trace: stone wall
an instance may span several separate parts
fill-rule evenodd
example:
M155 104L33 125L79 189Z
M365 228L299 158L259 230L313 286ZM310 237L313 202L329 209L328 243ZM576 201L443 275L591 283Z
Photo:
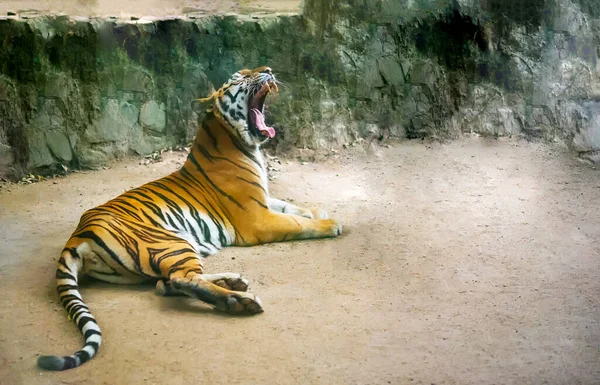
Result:
M305 17L315 21L324 39L340 39L347 72L354 72L357 80L356 92L347 92L350 98L355 97L359 109L353 109L353 122L370 121L380 129L387 128L391 134L412 138L425 136L453 137L465 131L497 136L519 134L551 140L562 140L581 155L599 159L600 127L598 123L600 112L600 9L594 0L428 0L360 1L340 0L329 2L314 0L306 3ZM361 110L372 111L379 108L380 113L362 115Z
M281 151L291 147L328 148L366 137L426 137L451 138L468 131L489 135L522 135L562 141L585 157L600 159L600 9L593 6L594 0L305 0L303 15L229 15L209 16L189 14L182 18L129 20L69 18L64 16L11 15L0 21L0 174L16 176L27 170L61 167L94 167L127 153L143 154L192 140L202 108L192 101L207 94L212 86L218 87L232 72L244 67L270 65L285 84L279 95L269 99L267 119L279 131L272 146Z

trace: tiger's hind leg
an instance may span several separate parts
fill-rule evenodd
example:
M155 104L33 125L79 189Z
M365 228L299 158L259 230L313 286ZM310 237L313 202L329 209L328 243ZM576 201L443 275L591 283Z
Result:
M249 282L239 274L235 273L221 273L219 274L202 274L201 278L216 285L229 290L246 292L248 290ZM187 294L174 289L169 280L159 280L156 285L156 294L163 296L182 296Z
M246 292L248 290L249 282L239 274L235 273L220 273L216 274L203 274L202 278L219 286L229 290Z
M181 256L180 258L169 258L163 261L160 265L163 277L168 278L168 286L163 282L162 286L167 287L166 292L173 291L180 292L209 304L220 310L238 314L255 314L263 311L260 299L252 294L243 291L240 289L247 289L247 281L237 274L231 273L206 275L202 273L202 266L200 257ZM229 284L240 290L236 291L229 288L221 287L215 283ZM211 279L216 281L212 283Z
M192 297L196 297L202 301L212 305L219 310L240 314L245 313L250 314L254 314L263 312L262 305L259 298L249 293L240 291L234 291L223 288L213 283L203 279L200 274L190 274L185 277L171 278L170 283L173 289L184 293Z

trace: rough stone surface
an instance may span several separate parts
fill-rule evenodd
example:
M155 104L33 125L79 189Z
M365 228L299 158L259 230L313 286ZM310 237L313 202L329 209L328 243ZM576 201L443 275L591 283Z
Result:
M586 113L585 120L588 123L583 127L581 131L575 134L572 144L574 149L581 152L594 151L600 151L600 101L588 101L582 104Z
M165 107L164 102L160 104L153 100L146 102L142 105L140 116L140 123L142 127L158 135L163 134L166 127L166 118Z
M13 162L12 148L6 144L0 143L0 166L6 167L10 166Z
M389 136L452 138L468 131L494 136L519 135L564 142L580 154L597 150L598 126L595 108L600 97L600 15L593 0L532 0L528 2L479 1L397 0L355 2L348 0L305 0L302 15L199 15L161 20L148 19L132 21L59 17L29 17L9 16L0 21L0 37L4 43L0 55L0 142L12 150L13 166L22 170L43 166L56 166L68 160L66 144L57 150L58 137L68 138L72 152L71 168L131 152L146 154L166 146L188 142L193 138L201 109L192 102L220 85L233 72L244 67L271 66L286 86L268 101L268 122L279 132L270 146L279 151L295 147L331 147L361 138ZM54 131L50 148L45 132Z
M398 62L394 57L382 57L377 62L379 71L388 84L398 87L404 85L404 76L402 68Z
M33 169L40 167L52 165L55 161L47 145L45 136L43 132L34 132L29 135L29 152L30 156L28 162L27 167Z
M59 131L47 131L46 134L46 141L48 145L49 149L54 157L58 160L64 162L70 162L73 157L71 146L68 136L64 133Z

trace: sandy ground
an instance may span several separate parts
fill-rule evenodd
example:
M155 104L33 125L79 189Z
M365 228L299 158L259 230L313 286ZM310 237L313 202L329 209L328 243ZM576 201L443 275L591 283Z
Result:
M207 14L232 13L253 13L257 12L276 13L299 13L301 0L164 0L135 0L131 1L111 0L70 0L66 1L52 0L0 0L0 15L5 15L8 11L25 14L35 11L41 14L58 13L65 13L71 16L104 16L127 17L134 16L138 17L149 16L161 17L179 15L194 12L201 12Z
M168 173L182 163L184 154L174 153L160 163L144 166L133 160L121 163L108 170L74 174L66 178L24 186L4 186L0 191L0 383L4 385L67 384L438 384L600 384L600 171L555 148L521 142L469 139L445 145L409 142L378 148L369 155L343 153L321 164L284 162L278 179L272 183L272 195L302 204L313 203L323 207L344 224L345 234L337 239L283 243L249 248L229 248L206 261L207 272L240 271L251 281L250 290L262 298L266 312L255 317L232 317L218 313L192 299L157 297L152 286L117 286L88 281L81 291L103 329L104 343L98 356L80 368L62 373L41 372L35 365L37 354L70 354L80 347L83 340L57 301L53 279L57 256L83 211L135 186Z

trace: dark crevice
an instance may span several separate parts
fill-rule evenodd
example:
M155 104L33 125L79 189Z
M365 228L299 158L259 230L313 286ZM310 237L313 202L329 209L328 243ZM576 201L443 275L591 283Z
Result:
M428 20L421 22L415 33L414 42L418 51L432 57L438 57L439 63L452 70L465 70L473 66L473 62L478 51L484 53L488 51L488 42L485 32L478 23L475 23L471 17L462 15L456 9L452 13L434 21Z

